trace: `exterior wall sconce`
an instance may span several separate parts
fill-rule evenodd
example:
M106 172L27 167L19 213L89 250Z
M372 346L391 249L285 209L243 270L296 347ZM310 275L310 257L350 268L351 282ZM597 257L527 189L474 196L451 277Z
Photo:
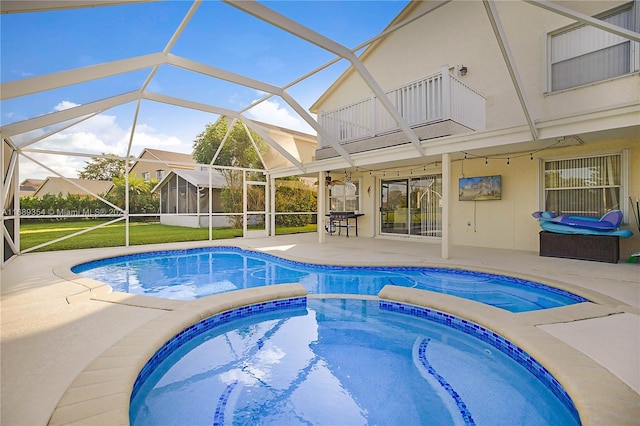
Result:
M462 65L459 69L459 72L460 76L465 76L467 74L468 68L466 66Z

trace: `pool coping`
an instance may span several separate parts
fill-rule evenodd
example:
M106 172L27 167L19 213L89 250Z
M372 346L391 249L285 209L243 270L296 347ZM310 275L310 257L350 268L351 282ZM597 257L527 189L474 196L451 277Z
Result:
M129 424L129 410L130 398L137 375L159 348L185 328L206 318L236 308L263 302L297 297L320 298L361 298L385 300L441 311L472 322L495 332L527 352L551 373L571 396L583 425L616 424L636 424L638 394L619 378L583 353L536 327L540 320L535 312L515 314L498 308L449 295L398 286L385 286L377 296L341 295L309 295L301 284L284 284L233 291L190 301L178 301L113 292L108 294L109 286L82 278L80 284L88 289L72 297L70 303L90 299L148 307L167 311L160 316L125 336L95 359L71 384L58 403L50 419L50 424ZM544 310L545 316L557 319L580 317L584 318L618 313L616 306L603 306L587 302L565 307Z
M624 424L637 424L638 402L638 394L619 378L585 354L535 326L535 321L531 322L529 313L513 313L491 306L464 299L451 300L451 296L398 286L386 286L379 294L380 299L441 311L475 323L498 334L522 349L548 370L570 395L577 409L583 425ZM563 312L574 310L575 305L544 310L548 315L550 311L556 311L556 316L563 316ZM594 303L585 303L579 310L586 314L595 308L601 316L602 312Z
M281 285L246 289L210 296L186 302L176 303L172 308L164 308L167 312L125 336L95 359L71 384L58 403L49 421L51 425L65 424L116 425L129 425L129 405L134 383L140 371L162 345L187 327L209 317L237 308L264 302L306 296L307 292L301 284L283 284Z
M104 283L73 273L71 269L76 265L104 259L145 253L197 250L221 247L229 248L235 248L251 252L255 252L285 259L290 261L324 266L326 264L312 261L285 253L272 254L267 251L245 246L241 244L219 244L200 247L194 247L173 249L151 250L147 247L130 247L126 252L116 256L110 255L99 255L87 257L81 262L74 261L56 265L53 270L54 275L80 285L86 289L66 298L69 303L91 299L110 301L141 307L156 308L167 305L166 300L169 306L173 305L174 300L155 297L114 292L110 286ZM576 295L583 297L596 304L614 307L620 312L628 312L640 315L640 309L628 305L614 298L592 290L574 285L565 282L523 273L508 272L493 268L474 266L460 266L431 262L427 265L418 265L414 262L397 262L392 265L376 264L375 267L413 267L438 268L460 271L470 271L497 275L526 280L567 291ZM349 261L351 262L334 262L334 266L357 267L371 267L371 263ZM126 294L126 297L109 295Z

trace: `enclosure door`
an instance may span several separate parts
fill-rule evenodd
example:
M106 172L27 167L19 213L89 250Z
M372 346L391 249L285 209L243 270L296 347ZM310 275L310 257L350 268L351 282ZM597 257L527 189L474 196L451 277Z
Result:
M245 238L251 238L264 237L268 236L268 231L267 226L268 222L267 217L267 186L266 182L258 181L251 181L245 180L244 193L243 192L244 206L243 234Z
M408 193L407 179L402 180L383 180L381 183L381 200L380 215L381 233L408 234L409 226Z

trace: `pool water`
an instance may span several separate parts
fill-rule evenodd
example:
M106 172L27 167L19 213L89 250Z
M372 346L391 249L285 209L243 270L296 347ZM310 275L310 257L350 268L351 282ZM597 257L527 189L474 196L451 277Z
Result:
M144 253L98 260L74 266L72 272L109 284L116 291L182 300L189 300L224 292L247 288L286 283L301 283L310 294L344 294L377 295L384 286L388 284L415 288L453 295L498 307L513 312L522 312L563 306L587 301L587 299L560 289L521 279L479 272L438 268L414 267L362 267L319 265L291 261L267 254L230 247L212 247L196 249Z
M520 350L483 328L445 314L430 311L431 318L447 317L440 322L407 314L392 303L354 299L310 299L303 304L266 313L256 313L229 321L221 320L195 326L167 344L144 369L134 387L130 409L131 425L181 424L343 425L386 424L421 425L504 425L579 424L577 413L569 397L544 369Z

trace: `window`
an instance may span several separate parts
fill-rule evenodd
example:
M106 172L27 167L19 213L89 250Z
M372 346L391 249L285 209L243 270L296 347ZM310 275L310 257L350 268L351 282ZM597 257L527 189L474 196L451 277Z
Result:
M552 35L550 41L551 91L558 91L607 79L638 71L638 43L588 25L581 25L572 27ZM633 3L623 9L599 17L602 21L633 31L639 31L635 16L635 7Z
M600 217L610 210L618 209L623 210L625 195L623 191L623 157L620 153L600 156L544 161L544 209L559 214L572 214L596 217Z
M164 170L162 169L158 169L160 170L156 170L156 178L158 181L162 180L164 174Z
M150 180L150 173L148 172L143 172L142 175L142 179L147 182Z
M330 193L330 201L329 205L331 211L350 211L359 212L360 208L360 198L359 193L360 185L359 181L351 182L353 181L348 181L343 184L336 184L331 186Z

